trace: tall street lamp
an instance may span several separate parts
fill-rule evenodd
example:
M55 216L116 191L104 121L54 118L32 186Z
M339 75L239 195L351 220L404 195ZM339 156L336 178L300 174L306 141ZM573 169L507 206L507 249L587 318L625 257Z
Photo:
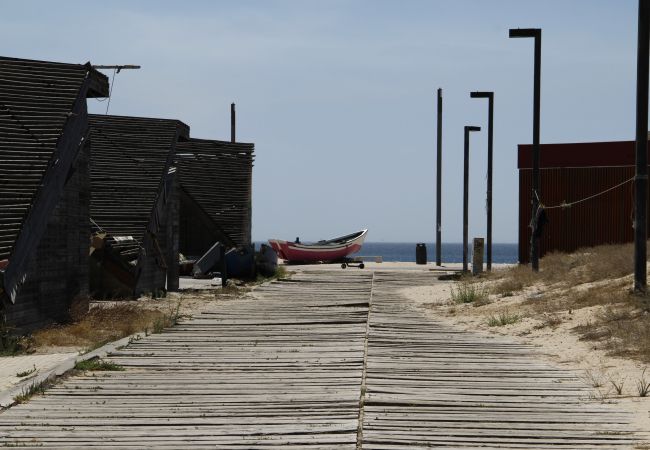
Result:
M463 203L463 272L467 272L468 268L468 257L467 253L468 241L468 190L469 168L469 132L480 131L481 128L477 126L464 126L464 180Z
M438 87L437 96L437 171L436 210L436 265L440 267L442 263L441 252L441 215L442 197L441 195L442 183L441 179L442 175L442 99L442 89Z
M536 218L539 206L540 188L540 152L539 145L540 123L540 81L541 59L541 36L542 30L538 28L533 28L519 29L509 29L509 38L534 38L534 89L533 112L533 137L532 160L533 166L531 199L532 211L531 223L535 226L531 233L530 250L530 256L532 271L539 271L539 238L535 238Z
M488 162L487 185L487 206L487 252L487 270L491 272L492 260L492 202L493 158L493 117L494 93L490 91L475 91L470 93L471 98L487 98L489 103L488 104Z
M645 294L647 289L646 249L647 229L648 166L647 149L648 110L649 78L649 48L650 34L649 30L650 14L650 0L639 0L638 21L637 68L636 129L636 160L635 183L635 210L634 233L634 293Z

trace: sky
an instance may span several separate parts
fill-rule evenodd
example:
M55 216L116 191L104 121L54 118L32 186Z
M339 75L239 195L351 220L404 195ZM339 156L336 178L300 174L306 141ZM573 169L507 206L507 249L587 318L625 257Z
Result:
M542 28L541 143L634 140L635 119L637 0L359 0L103 1L1 1L0 54L4 56L73 63L140 64L143 68L115 75L109 113L113 114L180 119L190 126L192 138L230 139L230 102L237 103L237 140L255 143L256 158L253 179L253 238L320 240L368 227L368 242L431 242L435 240L436 182L436 89L443 88L444 107L443 126L442 242L462 241L463 126L481 125L482 131L470 135L469 236L486 236L487 99L470 99L470 90L495 91L494 141L493 242L517 242L518 205L517 144L532 142L533 39L508 39L508 28ZM90 112L105 113L107 103L89 99Z

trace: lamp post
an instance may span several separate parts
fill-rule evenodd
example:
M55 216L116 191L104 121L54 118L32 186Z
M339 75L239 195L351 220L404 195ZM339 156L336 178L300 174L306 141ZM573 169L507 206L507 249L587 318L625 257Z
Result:
M647 244L647 208L648 186L648 170L647 145L648 137L647 132L648 128L649 58L649 46L650 34L649 30L650 14L650 0L639 0L638 23L636 108L636 160L635 183L635 210L634 233L634 292L638 294L645 294L647 290L647 271L646 266L647 258L646 254Z
M437 92L437 179L436 202L436 265L440 267L442 262L441 253L441 211L442 199L441 195L442 159L442 90L440 87Z
M492 258L492 191L493 169L493 117L494 93L489 91L475 91L470 93L470 98L487 98L489 103L488 104L488 158L486 203L487 225L487 247L486 251L487 261L487 270L491 272Z
M541 37L542 29L536 28L518 29L509 29L509 38L534 38L534 89L533 112L533 132L532 165L533 167L531 201L532 209L532 219L531 223L535 223L535 218L539 207L540 185L540 152L539 145L540 123L540 87L541 53ZM534 229L531 234L530 249L530 256L532 271L539 271L539 239L535 237Z
M468 268L468 257L467 253L468 239L468 196L469 162L469 132L480 131L480 127L476 126L464 126L464 180L463 203L463 272L467 272Z

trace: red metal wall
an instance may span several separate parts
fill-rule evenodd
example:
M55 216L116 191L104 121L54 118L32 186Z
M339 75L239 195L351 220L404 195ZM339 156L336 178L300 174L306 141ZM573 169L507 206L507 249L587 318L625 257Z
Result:
M616 142L567 144L545 144L540 147L541 172L540 201L546 206L553 206L582 199L603 191L634 177L634 141L629 141ZM612 191L568 208L546 209L548 220L540 240L540 256L552 251L572 252L579 248L605 244L631 242L633 238L632 220L633 216L633 181ZM532 178L531 145L520 145L518 154L519 182L519 263L528 263L530 254L531 184Z

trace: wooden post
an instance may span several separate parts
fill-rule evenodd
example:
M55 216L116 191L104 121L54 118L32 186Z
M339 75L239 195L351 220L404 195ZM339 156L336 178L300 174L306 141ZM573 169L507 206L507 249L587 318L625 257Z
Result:
M484 238L473 238L473 252L472 269L472 273L474 276L478 275L483 272L484 248Z

